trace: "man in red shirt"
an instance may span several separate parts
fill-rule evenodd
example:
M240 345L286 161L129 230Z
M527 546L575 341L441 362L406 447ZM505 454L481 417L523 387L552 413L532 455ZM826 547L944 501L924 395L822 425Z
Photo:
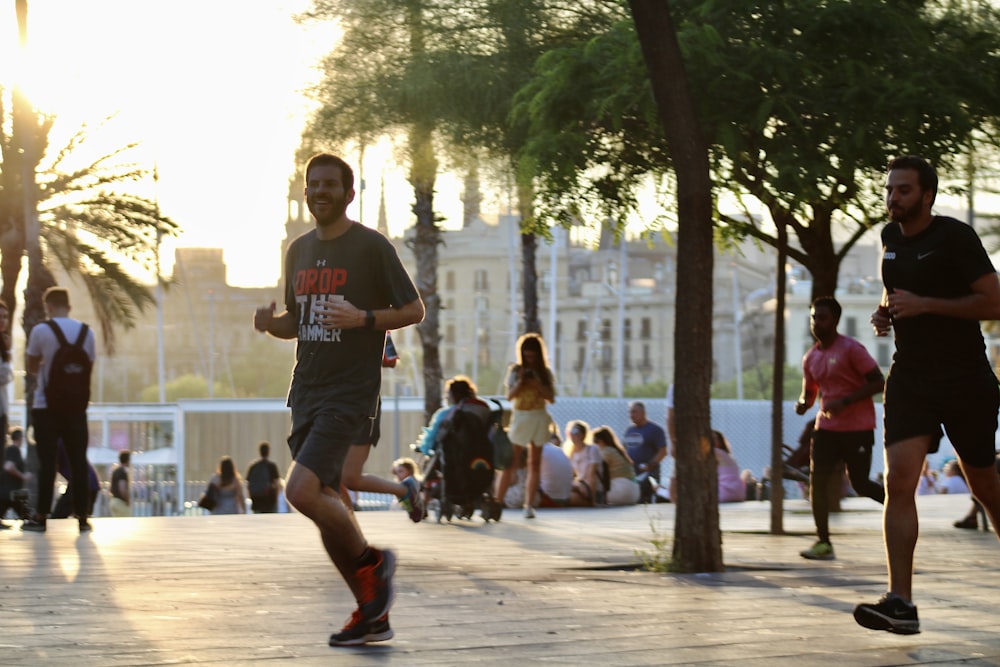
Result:
M851 337L838 334L837 327L841 314L841 305L832 297L819 297L811 306L810 329L817 342L802 358L803 382L802 392L795 407L797 414L804 414L814 403L817 397L821 395L821 406L816 418L811 451L810 490L812 508L819 540L810 548L800 553L805 559L830 560L835 557L829 533L829 484L841 482L832 478L839 461L845 461L852 486L857 493L884 504L885 495L883 487L869 478L874 440L875 414L872 396L883 391L884 379L878 365L861 343Z

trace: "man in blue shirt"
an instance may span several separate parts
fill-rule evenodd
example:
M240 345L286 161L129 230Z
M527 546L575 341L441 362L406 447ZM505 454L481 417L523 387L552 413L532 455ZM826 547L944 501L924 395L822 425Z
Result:
M653 490L650 478L660 479L660 463L667 455L666 436L663 428L647 419L645 404L639 401L634 401L628 406L631 423L624 433L623 442L634 464L637 478L640 482L640 503L650 503L653 499Z

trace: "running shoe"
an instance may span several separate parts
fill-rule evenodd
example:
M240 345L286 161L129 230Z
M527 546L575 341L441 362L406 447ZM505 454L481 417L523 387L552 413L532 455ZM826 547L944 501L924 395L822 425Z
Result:
M37 532L46 532L46 520L29 519L22 522L21 529L22 531Z
M831 560L836 559L832 545L828 542L818 541L808 549L800 552L801 557L811 560Z
M389 624L388 613L373 621L365 620L359 608L355 610L345 626L342 630L331 635L328 642L330 646L354 646L374 642L385 641L392 638L394 634Z
M524 507L524 519L534 519L536 515L533 507L529 505Z
M875 630L882 630L899 634L916 634L920 632L919 623L916 606L906 601L901 597L891 592L883 595L877 603L871 604L864 603L857 605L854 611L854 617L857 622L864 627Z
M359 601L359 607L364 619L372 622L386 615L394 600L394 592L392 580L396 565L395 553L388 549L380 550L374 547L369 547L377 559L374 564L362 566L358 568L355 575L362 591Z

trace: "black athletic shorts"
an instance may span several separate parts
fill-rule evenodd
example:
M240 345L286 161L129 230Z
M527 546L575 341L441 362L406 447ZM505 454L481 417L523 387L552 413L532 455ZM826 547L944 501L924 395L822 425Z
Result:
M834 431L819 429L814 432L811 454L812 462L812 469L814 473L831 473L838 462L851 460L861 450L867 450L866 455L870 458L874 444L874 434L873 430L857 431Z
M292 457L297 464L303 465L316 474L324 485L339 490L344 461L351 444L366 444L363 439L370 438L373 422L372 407L364 408L343 399L343 393L339 389L317 386L293 387L290 391L288 401L292 414L292 425L288 443Z
M884 430L886 447L909 438L929 435L933 439L929 453L938 451L943 428L963 463L978 468L993 466L995 457L995 441L1000 405L1000 390L996 378L988 367L978 371L933 376L926 373L901 371L894 366L888 375L884 395Z

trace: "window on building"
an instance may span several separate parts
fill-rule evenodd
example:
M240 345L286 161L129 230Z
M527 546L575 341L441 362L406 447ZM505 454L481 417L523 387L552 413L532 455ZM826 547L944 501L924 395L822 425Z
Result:
M890 345L884 341L877 344L876 352L877 362L883 369L889 367L891 363L891 358Z
M627 317L624 321L623 332L624 330L624 339L629 341L632 337L632 320Z
M446 272L445 279L445 290L455 290L455 273L452 269Z
M455 324L448 324L446 327L445 342L453 345L455 342Z
M586 356L586 346L582 345L578 347L578 352L576 366L576 370L581 372L584 367Z
M643 317L641 320L641 325L640 338L645 340L652 339L652 322L651 318Z
M630 369L632 365L631 360L630 346L625 345L623 349L624 355L624 369Z
M606 319L601 321L601 341L610 341L612 337L612 327L610 319Z
M455 355L453 348L447 348L445 356L445 367L444 371L446 375L452 375L451 371L456 368Z
M584 318L578 321L577 333L576 337L578 341L585 341L587 338L587 322Z
M846 318L845 325L845 332L847 336L854 338L858 337L858 333L857 318L852 316Z
M474 276L474 290L483 292L489 291L488 271L484 269L476 269Z

